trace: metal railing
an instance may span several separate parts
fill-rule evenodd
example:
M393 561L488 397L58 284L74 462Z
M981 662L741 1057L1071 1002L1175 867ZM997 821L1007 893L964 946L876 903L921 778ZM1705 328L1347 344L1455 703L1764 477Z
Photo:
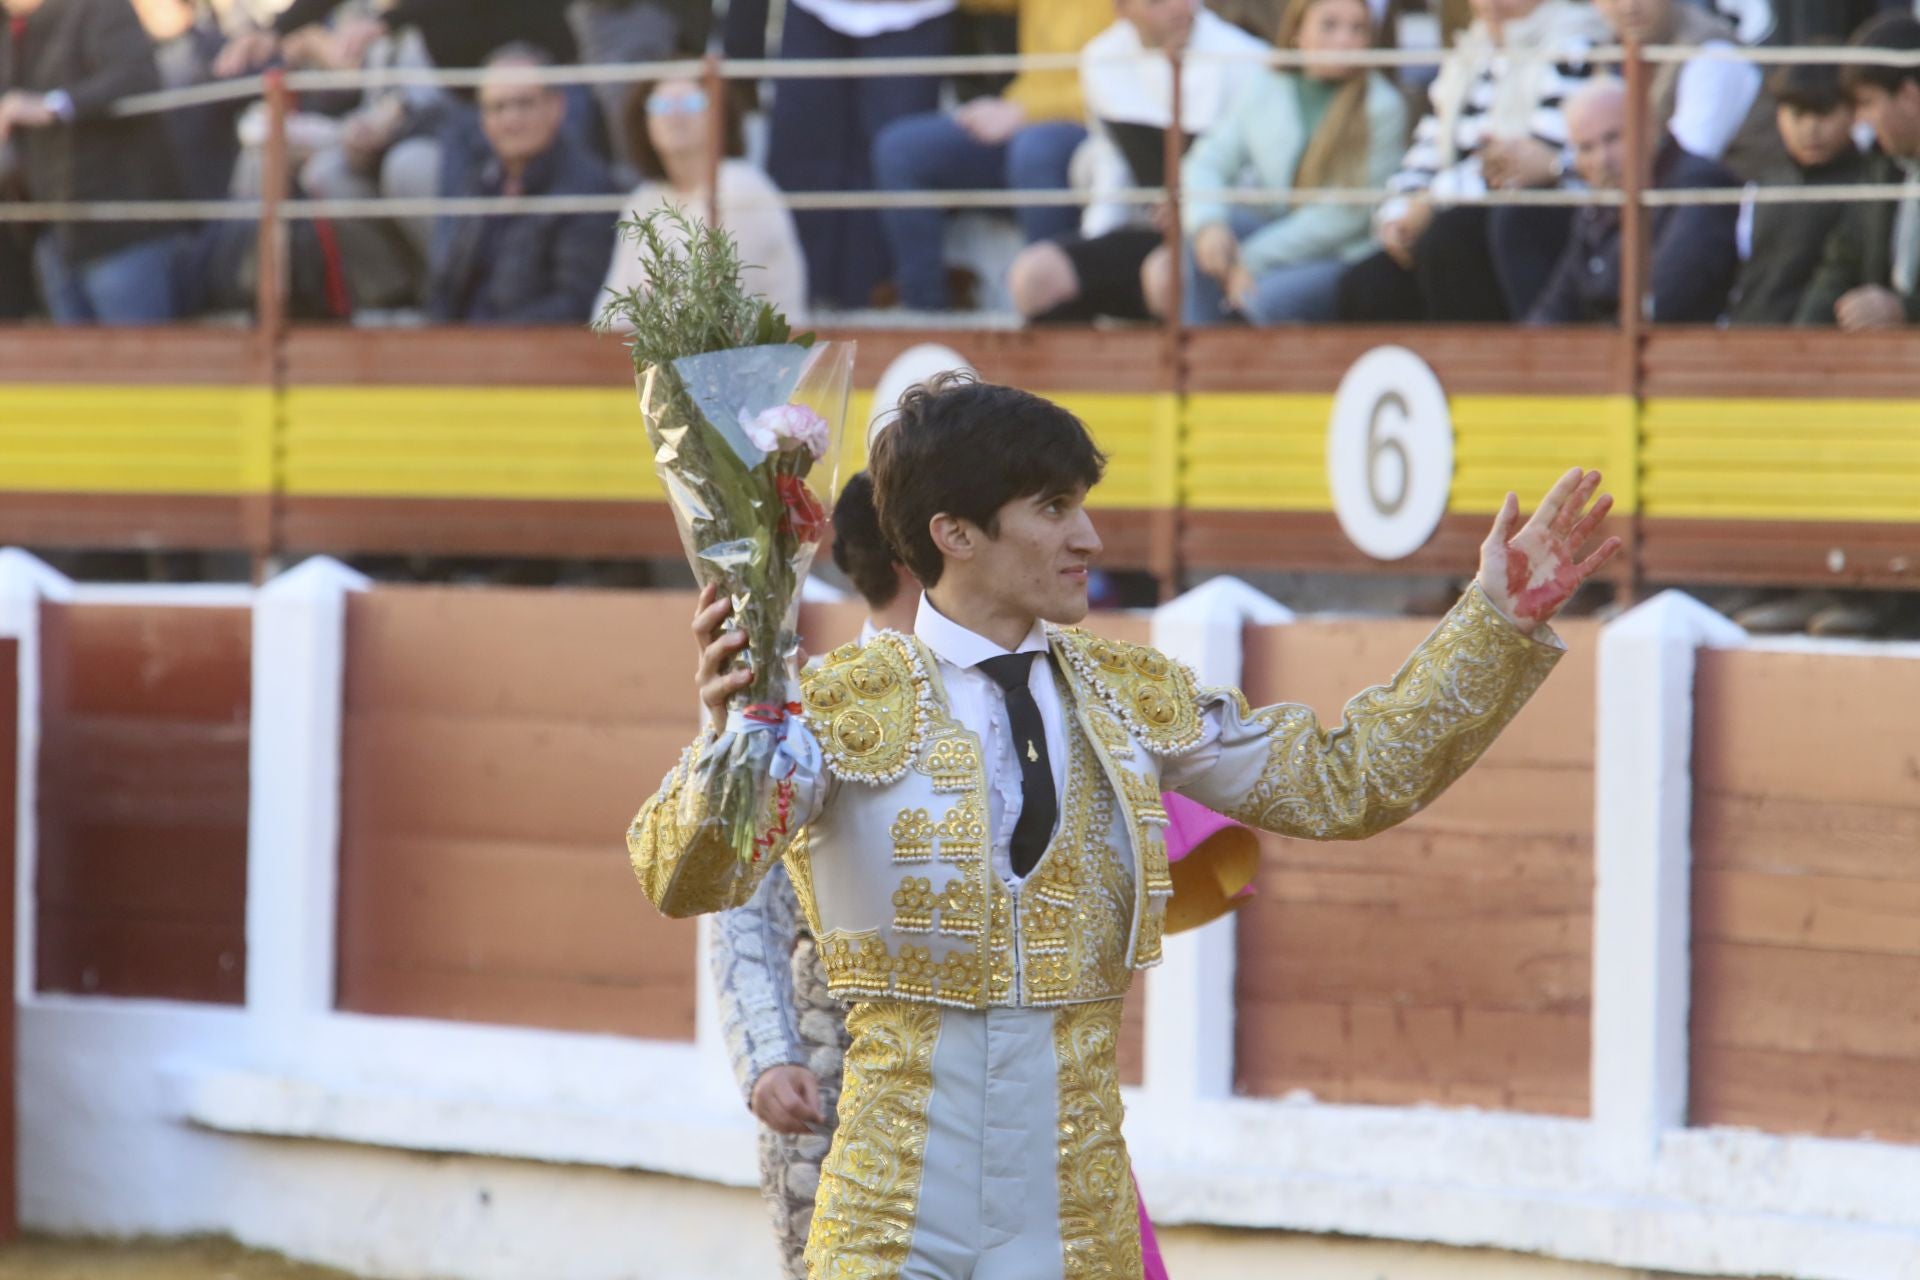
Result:
M263 329L285 326L286 225L302 219L420 218L628 212L627 195L312 199L288 196L289 158L286 123L298 92L362 89L478 86L488 74L484 69L386 68L354 71L283 71L129 97L112 108L118 116L144 115L213 104L262 100L267 116L260 199L0 203L0 222L187 220L259 222L257 321ZM1644 324L1648 210L1675 206L1897 200L1909 193L1901 184L1647 190L1649 68L1703 58L1769 65L1802 64L1920 66L1920 53L1847 48L1645 47L1629 44L1591 48L1580 55L1587 64L1619 68L1629 88L1628 158L1623 190L1502 189L1447 198L1448 205L1620 207L1623 218L1620 323L1631 337ZM626 84L670 78L700 79L709 90L708 217L720 222L718 171L724 156L724 88L727 81L1075 71L1090 61L1077 53L869 59L683 59L655 63L517 68L516 77L556 86ZM1290 70L1328 64L1386 69L1435 65L1451 55L1440 49L1379 49L1331 55L1276 49L1262 54L1188 54L1172 57L1165 186L1098 192L1102 203L1166 206L1165 239L1177 251L1185 237L1180 217L1185 196L1246 205L1376 205L1405 193L1385 188L1181 190L1180 175L1185 67L1204 63L1253 62ZM764 200L795 211L922 208L967 209L1080 205L1089 193L1067 190L860 191L785 193ZM1165 323L1176 340L1183 326L1177 289Z

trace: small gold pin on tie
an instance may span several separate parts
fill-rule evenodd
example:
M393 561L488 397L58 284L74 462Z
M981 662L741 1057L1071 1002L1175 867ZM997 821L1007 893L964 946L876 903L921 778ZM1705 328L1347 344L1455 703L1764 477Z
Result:
M1035 748L1033 741L1029 740L1027 747L1027 759L1031 762L1037 762L1039 757Z

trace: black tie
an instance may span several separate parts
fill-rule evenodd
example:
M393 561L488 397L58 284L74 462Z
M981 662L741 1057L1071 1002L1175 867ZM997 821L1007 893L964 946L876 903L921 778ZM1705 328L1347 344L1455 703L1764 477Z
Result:
M1052 837L1058 809L1043 722L1029 685L1029 672L1037 651L998 656L976 664L1004 691L1012 738L1022 773L1023 803L1011 840L1011 865L1016 876L1025 877L1033 871Z

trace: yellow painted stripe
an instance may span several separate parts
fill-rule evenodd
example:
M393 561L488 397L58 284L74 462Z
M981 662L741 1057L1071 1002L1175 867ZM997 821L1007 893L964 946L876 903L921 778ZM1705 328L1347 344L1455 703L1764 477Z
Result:
M287 494L385 497L657 500L663 495L653 474L650 451L633 392L627 389L507 388L302 387L287 391L282 449L283 484Z
M271 492L273 482L274 398L269 390L249 387L105 387L0 385L0 488L20 492L85 492L220 496Z
M1890 400L1796 401L1792 400L1673 398L1649 400L1642 411L1644 508L1650 516L1686 518L1920 522L1920 402Z
M629 389L301 387L279 397L253 387L100 387L0 385L0 490L227 495L259 493L390 497L661 501L633 394ZM1575 462L1603 466L1623 509L1669 518L1920 522L1920 402L1895 400L1655 399L1638 411L1625 398L1462 396L1452 398L1456 427L1455 512L1490 512L1510 487L1531 494ZM1330 395L1197 394L1182 404L1167 394L1049 392L1086 421L1113 461L1096 504L1130 508L1324 512L1330 508L1323 451ZM871 392L854 395L843 445L843 475L865 466Z

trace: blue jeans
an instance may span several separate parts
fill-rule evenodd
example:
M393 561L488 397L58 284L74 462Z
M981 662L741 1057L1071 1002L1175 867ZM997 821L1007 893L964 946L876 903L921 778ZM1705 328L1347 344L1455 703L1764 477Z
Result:
M881 131L873 147L873 171L877 187L884 191L983 190L1037 191L1066 189L1071 156L1087 136L1083 126L1070 122L1046 122L1025 126L1005 144L989 145L973 140L948 113L932 113L897 120ZM902 303L913 309L939 310L948 306L944 254L945 211L937 208L887 209L882 216ZM1030 206L1017 208L1021 230L1029 243L1071 231L1079 224L1079 210L1069 206Z
M60 249L56 233L43 234L36 247L36 261L47 310L58 325L146 325L166 323L178 317L175 259L182 238L171 234L144 241L114 253L79 264L69 263Z
M1183 315L1188 326L1207 326L1239 318L1256 325L1329 322L1338 318L1338 284L1347 264L1339 259L1305 262L1269 269L1256 277L1254 290L1243 313L1228 302L1220 283L1198 270L1189 241L1183 261ZM1265 223L1253 209L1233 209L1228 223L1242 241Z

